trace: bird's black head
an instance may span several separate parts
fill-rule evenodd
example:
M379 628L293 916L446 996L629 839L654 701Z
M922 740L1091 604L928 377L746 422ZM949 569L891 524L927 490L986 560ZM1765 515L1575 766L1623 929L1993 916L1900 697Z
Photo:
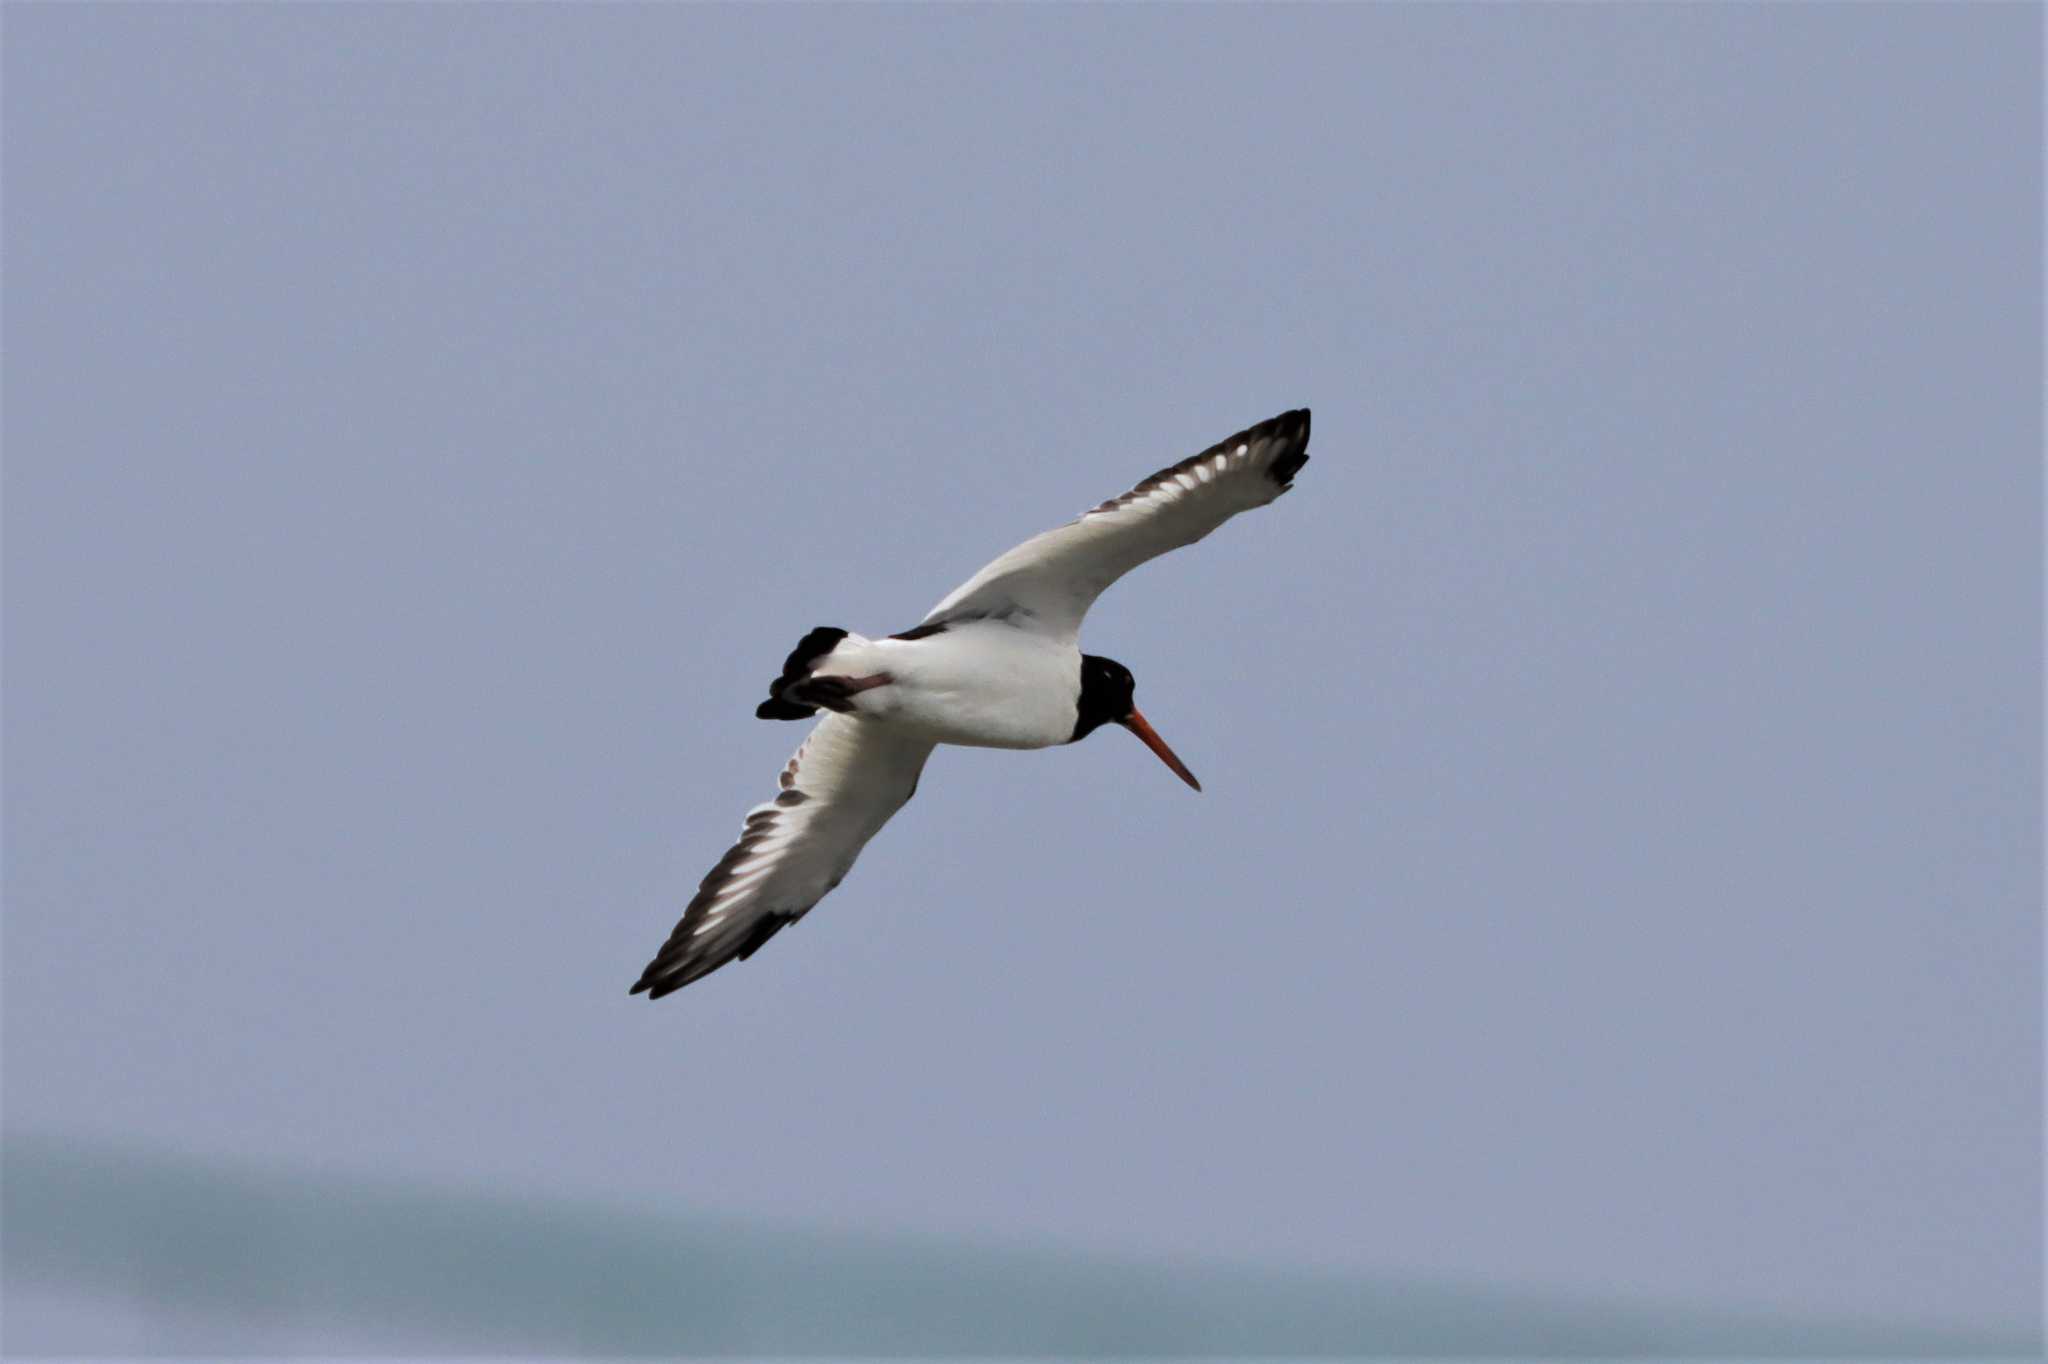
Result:
M1115 661L1101 656L1083 655L1081 663L1081 687L1077 708L1077 722L1071 741L1078 741L1106 723L1121 722L1133 712L1135 681L1129 670Z
M1199 791L1200 783L1151 727L1134 705L1135 681L1129 670L1113 660L1101 656L1083 655L1081 666L1081 686L1077 706L1077 720L1071 742L1078 741L1106 723L1115 723L1129 729L1190 787Z

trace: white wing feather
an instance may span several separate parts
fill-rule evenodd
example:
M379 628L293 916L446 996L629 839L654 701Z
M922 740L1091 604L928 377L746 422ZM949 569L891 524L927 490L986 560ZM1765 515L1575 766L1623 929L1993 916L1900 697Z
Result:
M988 617L1069 641L1077 638L1083 616L1102 591L1138 564L1201 539L1236 514L1270 503L1290 488L1292 477L1306 461L1311 414L1302 408L1267 420L1145 479L1127 493L1103 503L1072 522L1029 539L993 561L940 602L924 619L927 626Z
M729 961L748 957L779 929L801 917L842 880L867 842L911 798L933 745L849 715L830 714L815 726L782 772L778 797L749 811L740 839L704 879L676 928L631 991L658 998L704 976Z

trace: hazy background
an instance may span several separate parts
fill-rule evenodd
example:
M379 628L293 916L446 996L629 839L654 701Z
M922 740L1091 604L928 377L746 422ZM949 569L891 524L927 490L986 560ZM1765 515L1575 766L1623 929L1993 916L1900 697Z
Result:
M11 1350L1186 1347L1186 1339L1020 1336L1007 1271L951 1326L915 1317L972 1255L1325 1286L1337 1306L1434 1283L1477 1307L1840 1324L1878 1340L2039 1345L2041 1279L2041 11L2036 5L979 9L6 6L5 15L5 1344ZM1132 666L1142 703L1208 793L1195 796L1133 743L940 756L845 886L753 960L653 1006L625 994L801 728L750 718L762 679L819 622L886 632L1022 538L1238 428L1298 403L1315 407L1314 457L1291 497L1112 591L1085 643ZM737 1335L609 1336L625 1309L518 1325L630 1226L713 1228L688 1264L645 1250L635 1312L698 1327L743 1301ZM374 1291L440 1230L480 1277L417 1326ZM717 1278L720 1246L927 1247L835 1300L819 1260L748 1259ZM877 1336L857 1305L812 1336L782 1323L795 1303L878 1299L887 1282L912 1334ZM1372 1314L1303 1348L1425 1347Z

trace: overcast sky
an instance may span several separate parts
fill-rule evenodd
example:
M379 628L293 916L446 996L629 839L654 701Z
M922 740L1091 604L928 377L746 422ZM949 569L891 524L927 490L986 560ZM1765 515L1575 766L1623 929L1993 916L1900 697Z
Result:
M2036 1331L2041 1269L2041 9L2025 5L1263 8L14 6L5 24L5 1119L11 1130L295 1170L851 1229L1630 1297L1645 1302ZM1044 754L948 750L835 895L755 957L654 1006L625 992L803 732L750 717L763 681L811 625L899 631L990 556L1242 426L1297 404L1315 408L1313 458L1290 497L1129 578L1091 616L1083 644L1134 669L1144 710L1205 782L1198 797L1118 731Z

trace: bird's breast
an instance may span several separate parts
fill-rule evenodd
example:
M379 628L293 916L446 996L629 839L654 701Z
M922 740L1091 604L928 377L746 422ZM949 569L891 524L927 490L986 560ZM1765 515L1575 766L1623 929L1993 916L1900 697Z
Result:
M1075 726L1080 685L1080 651L999 623L975 623L912 640L878 640L879 659L894 679L887 698L886 722L916 731L936 742L968 746L1026 749L1048 747L1070 740Z

